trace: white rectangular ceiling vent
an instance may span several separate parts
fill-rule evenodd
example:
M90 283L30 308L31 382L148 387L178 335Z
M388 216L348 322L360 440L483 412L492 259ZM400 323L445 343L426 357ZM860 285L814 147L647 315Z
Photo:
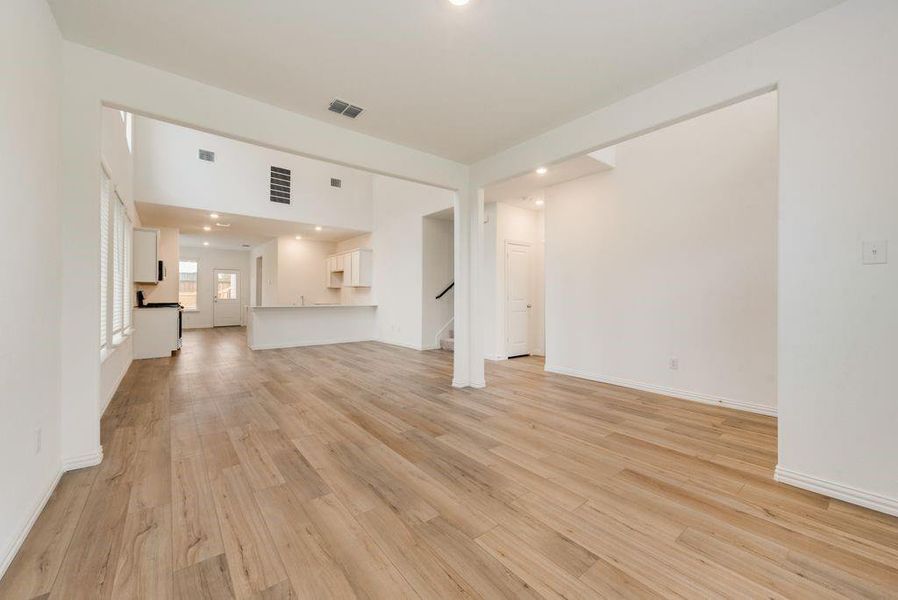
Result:
M291 200L291 170L272 166L270 172L270 201L285 204L290 204Z
M328 108L331 111L353 119L357 118L362 113L364 109L339 99L334 99L330 104Z
M199 159L204 161L211 162L215 162L215 153L212 151L201 149L199 149L198 153Z

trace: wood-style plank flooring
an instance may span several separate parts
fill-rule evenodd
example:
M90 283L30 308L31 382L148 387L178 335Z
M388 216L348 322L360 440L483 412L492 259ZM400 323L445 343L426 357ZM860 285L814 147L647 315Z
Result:
M0 585L2 599L203 598L486 598L898 598L898 520L771 481L776 455L776 421L765 417L544 373L540 359L529 358L488 365L488 389L451 389L451 354L419 352L373 343L250 352L241 329L188 331L179 357L134 362L102 421L103 464L66 474Z

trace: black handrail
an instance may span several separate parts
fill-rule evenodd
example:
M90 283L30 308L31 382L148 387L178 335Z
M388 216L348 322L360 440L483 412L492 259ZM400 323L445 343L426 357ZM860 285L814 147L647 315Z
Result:
M454 287L454 281L448 285L439 295L437 295L435 299L438 300L444 296L448 291Z

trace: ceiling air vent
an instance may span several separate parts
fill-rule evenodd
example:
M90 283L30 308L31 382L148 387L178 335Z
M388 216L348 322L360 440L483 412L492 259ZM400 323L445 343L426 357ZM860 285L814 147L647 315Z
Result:
M357 118L362 113L364 109L341 100L335 99L330 104L328 108L331 111L353 119Z
M290 204L291 192L291 170L272 166L270 176L270 201L285 204Z
M211 162L215 162L215 153L212 151L201 149L199 149L198 153L199 159L204 161Z
M331 187L337 188L341 188L342 186L342 180L337 178L332 178L331 177L330 182Z

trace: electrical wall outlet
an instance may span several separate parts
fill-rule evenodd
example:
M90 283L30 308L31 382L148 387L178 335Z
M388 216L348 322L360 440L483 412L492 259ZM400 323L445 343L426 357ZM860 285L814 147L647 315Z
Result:
M866 241L862 243L862 263L867 265L874 264L887 264L887 241Z
M671 358L669 361L669 368L672 370L678 370L679 365L679 361L678 358Z

